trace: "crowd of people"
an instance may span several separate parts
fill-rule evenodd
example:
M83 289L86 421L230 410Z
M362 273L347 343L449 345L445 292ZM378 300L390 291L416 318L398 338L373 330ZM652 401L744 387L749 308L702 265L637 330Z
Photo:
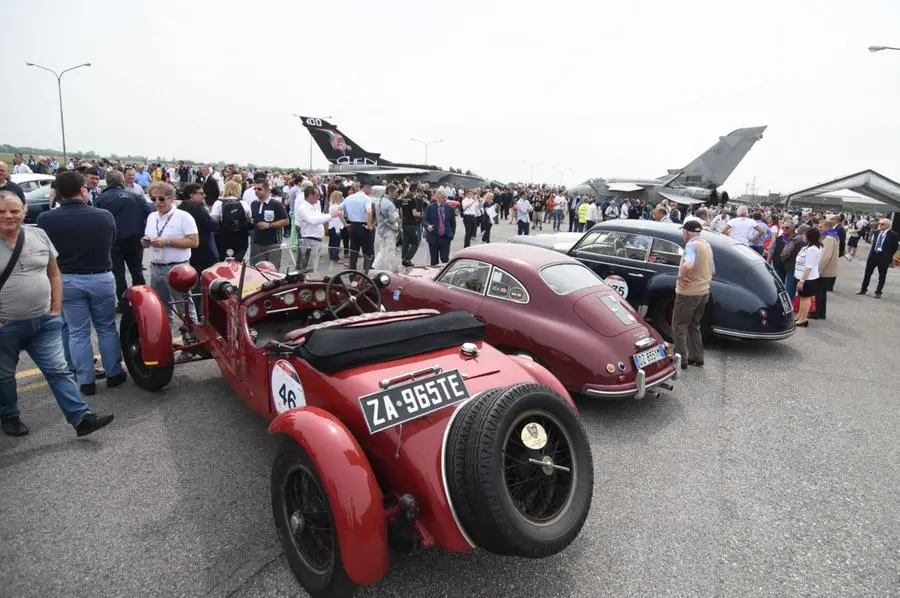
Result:
M712 205L684 206L665 200L655 205L636 198L607 199L567 195L564 188L530 184L472 190L397 180L376 191L370 184L343 177L289 172L264 172L230 166L219 169L207 166L122 164L108 161L71 162L64 167L55 159L18 156L12 171L56 173L50 210L39 215L36 228L22 226L25 195L9 178L10 167L0 162L0 257L3 276L0 288L0 420L5 433L19 436L28 432L17 408L15 373L20 348L27 350L45 376L61 408L80 436L107 425L113 415L93 415L82 398L96 393L96 380L105 377L109 389L126 382L114 316L129 285L149 284L164 300L187 306L191 318L202 316L200 301L183 301L183 295L167 283L170 270L187 262L200 271L230 256L256 263L264 259L279 267L286 244L306 270L320 270L322 259L345 262L350 268L379 269L411 266L423 239L428 245L427 264L447 263L460 219L464 248L477 241L491 243L491 227L502 220L516 223L518 234L527 235L548 223L553 231L585 232L598 222L613 219L645 219L683 224L686 246L676 308L676 344L702 366L702 344L693 336L703 313L704 277L712 276L711 253L698 236L703 229L715 229L762 255L781 278L790 297L798 296L797 326L808 326L808 319L827 319L827 296L835 287L841 258L853 260L860 240L872 243L859 293L866 294L875 269L879 274L874 296L879 299L899 241L887 218L874 223L864 216L739 207ZM97 333L103 370L96 369L91 348L92 327ZM150 252L149 276L145 278L144 254ZM170 331L177 332L173 312L169 312Z

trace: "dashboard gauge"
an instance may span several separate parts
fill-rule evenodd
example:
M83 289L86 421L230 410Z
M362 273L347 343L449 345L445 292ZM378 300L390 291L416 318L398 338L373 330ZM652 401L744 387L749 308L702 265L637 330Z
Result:
M291 306L295 304L297 297L295 293L291 292L280 296L285 305Z
M258 305L254 303L248 306L246 312L247 316L251 318L255 318L259 313L260 310Z
M300 302L306 304L311 301L313 297L313 292L308 289L304 289L300 291L299 296Z
M320 289L315 292L315 300L320 303L325 302L327 297L326 292L322 289Z

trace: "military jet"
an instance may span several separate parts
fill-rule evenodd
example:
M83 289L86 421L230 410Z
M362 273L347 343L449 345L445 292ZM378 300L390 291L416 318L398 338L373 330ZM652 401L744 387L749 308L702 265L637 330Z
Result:
M301 121L330 163L329 173L356 176L363 182L377 183L402 178L412 181L427 182L433 186L442 185L453 185L464 188L473 188L485 186L488 182L483 178L468 172L444 170L434 166L392 162L381 157L379 153L368 152L342 132L336 126L321 118L299 116Z
M715 144L681 169L669 169L666 175L653 179L625 178L593 178L567 190L570 195L591 195L599 198L622 197L644 199L654 203L665 199L683 204L695 204L704 203L718 197L716 189L722 185L753 146L760 139L767 126L759 126L738 129L720 138Z

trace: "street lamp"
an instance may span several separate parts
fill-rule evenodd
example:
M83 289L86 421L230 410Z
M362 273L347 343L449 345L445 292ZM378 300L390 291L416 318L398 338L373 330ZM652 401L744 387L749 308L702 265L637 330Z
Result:
M534 181L534 170L535 166L536 166L544 164L541 162L523 161L526 164L530 166L530 182L533 183Z
M409 139L414 142L422 144L424 149L424 164L428 166L428 145L439 143L444 141L443 139L439 139L430 141L424 141L413 138Z
M63 105L61 87L61 77L67 72L83 67L90 67L92 63L84 63L66 69L58 73L55 71L47 67L33 63L27 62L26 66L38 68L50 72L57 78L59 101L62 140L64 159L64 163L68 164L64 124Z
M868 47L868 52L873 53L885 50L891 50L900 51L900 47L885 46L877 45L873 45Z
M309 142L309 168L310 174L312 171L312 164L313 142L313 137L310 133ZM302 117L294 112L293 116L301 120L302 125L303 123ZM319 118L326 120L333 118L332 116L327 116Z

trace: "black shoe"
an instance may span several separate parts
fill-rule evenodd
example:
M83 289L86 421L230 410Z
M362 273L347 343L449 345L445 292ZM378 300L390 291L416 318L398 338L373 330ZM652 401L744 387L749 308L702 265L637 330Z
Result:
M84 384L80 385L80 389L81 393L85 396L92 396L96 394L96 383L91 383L89 384Z
M858 295L864 295L868 292L865 290L861 290L856 293Z
M16 416L9 417L4 417L0 423L0 428L6 435L19 437L27 435L29 431L28 427L23 423L20 417Z
M688 362L685 360L681 362L681 369L684 370L688 369Z
M799 323L796 324L797 327L808 327L810 322L806 321L805 322Z
M93 413L88 413L77 426L74 426L78 437L88 435L104 427L114 420L114 414L102 415L97 415Z
M108 388L114 388L123 384L127 379L127 373L123 370L121 373L107 378L106 383Z
M874 298L879 299L882 297L882 293L875 292L877 293L874 294Z
M94 370L95 375L95 379L102 379L106 378L106 372L103 370L96 367L97 361L99 361L95 358L93 362L95 367Z
M703 361L689 360L688 360L687 364L695 366L702 367L703 367L704 363Z

